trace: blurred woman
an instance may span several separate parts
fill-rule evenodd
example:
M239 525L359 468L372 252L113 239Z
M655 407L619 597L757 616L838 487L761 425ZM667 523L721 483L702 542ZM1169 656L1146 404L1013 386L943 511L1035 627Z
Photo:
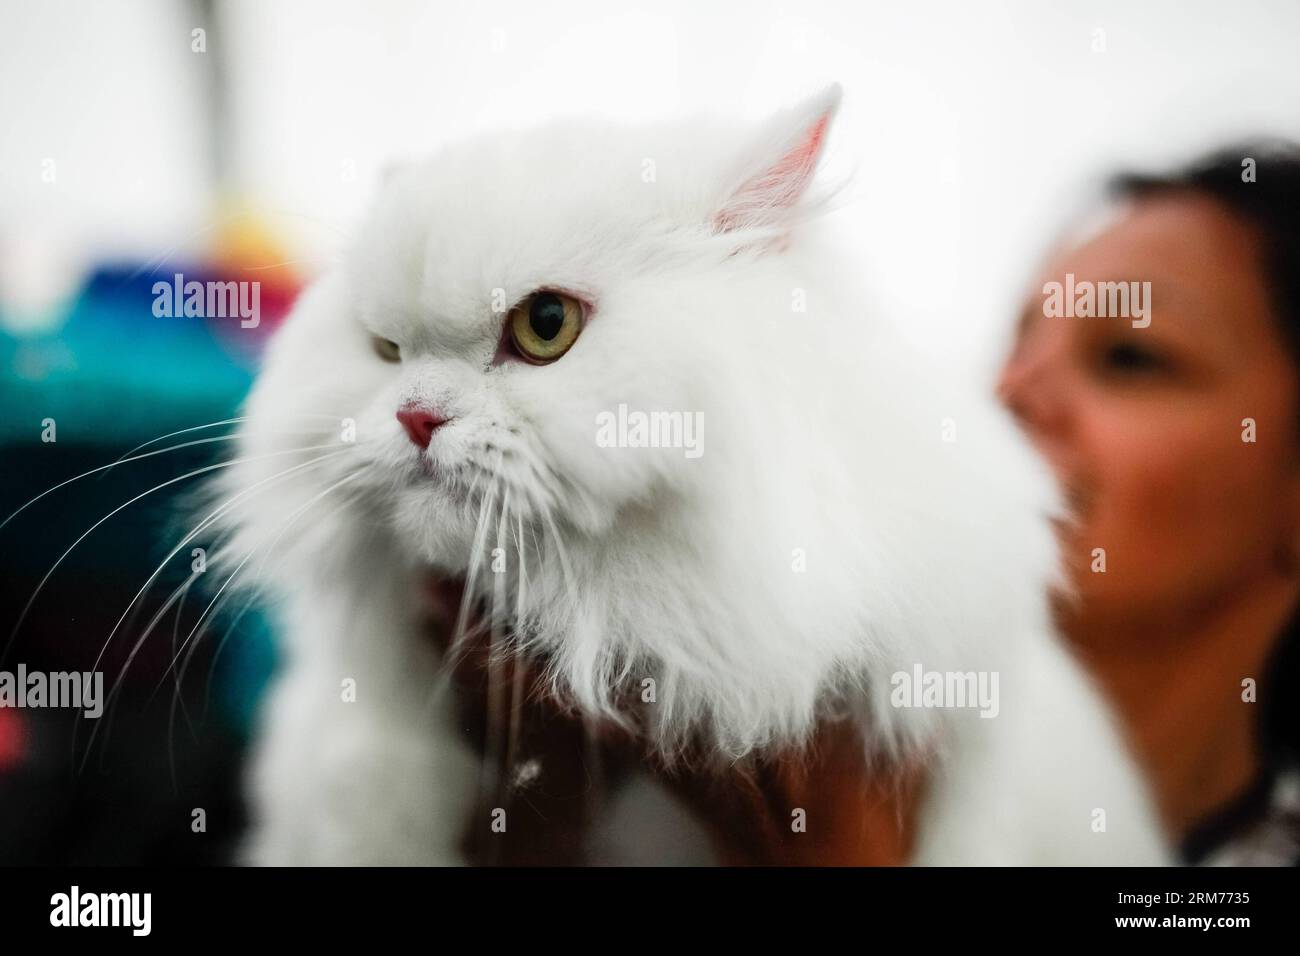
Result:
M1164 821L1189 862L1290 864L1300 860L1300 776L1297 772L1298 717L1295 694L1300 602L1300 152L1293 146L1261 143L1222 152L1170 177L1122 177L1106 224L1054 253L1026 303L1012 353L1002 373L998 391L1063 482L1075 519L1060 529L1074 594L1059 603L1062 627L1115 705L1153 787ZM1127 314L1097 317L1098 306L1062 312L1059 293L1119 282L1150 293L1143 317L1132 300Z

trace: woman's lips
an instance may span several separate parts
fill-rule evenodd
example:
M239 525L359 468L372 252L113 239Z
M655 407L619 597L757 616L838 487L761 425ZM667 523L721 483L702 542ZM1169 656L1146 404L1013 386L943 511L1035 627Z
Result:
M1061 483L1062 502L1064 506L1063 512L1052 519L1052 524L1060 544L1067 552L1072 551L1079 542L1090 519L1095 497L1091 485L1075 479L1071 479Z

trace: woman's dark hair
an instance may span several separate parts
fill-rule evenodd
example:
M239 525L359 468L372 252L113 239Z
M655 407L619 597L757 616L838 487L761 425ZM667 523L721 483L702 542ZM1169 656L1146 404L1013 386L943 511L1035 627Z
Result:
M1282 140L1262 139L1219 150L1169 175L1123 174L1111 181L1111 192L1119 198L1139 199L1167 193L1188 191L1213 198L1253 229L1264 247L1264 276L1273 298L1274 313L1297 366L1300 370L1300 144Z
M1273 312L1296 369L1300 372L1300 145L1280 140L1256 140L1217 151L1170 175L1123 174L1112 181L1112 193L1119 198L1139 199L1177 192L1190 192L1213 198L1253 229L1262 245L1264 278L1272 298ZM1260 725L1265 760L1271 768L1300 761L1300 609L1276 646L1270 668L1259 682Z

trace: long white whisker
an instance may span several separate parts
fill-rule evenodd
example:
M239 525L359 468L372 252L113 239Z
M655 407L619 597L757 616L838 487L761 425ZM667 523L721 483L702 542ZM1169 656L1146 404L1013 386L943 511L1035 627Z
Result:
M546 526L550 531L557 555L560 561L561 570L565 580L565 586L575 593L573 583L576 579L564 548L560 533L549 511L543 508L539 511Z
M171 637L171 645L172 654L176 653L179 639L179 626L181 622L184 608L191 586L198 577L198 572L192 572L183 586L183 591L175 613ZM193 737L195 733L194 724L182 703L182 710ZM176 691L178 698L181 690L179 679L176 685Z
M106 521L132 504L153 493L177 482L250 459L245 458L216 464L197 469L159 484L132 498L109 512L93 524L74 541L60 556L42 578L20 614L6 642L5 648L0 654L0 660L6 659L21 626L39 594L54 572L79 543ZM277 454L294 453L310 449L291 449ZM91 670L98 668L98 658L95 667Z
M105 469L105 473L113 467L123 462L140 450L161 441L181 435L231 424L236 424L250 420L251 416L240 416L182 429L151 439L136 446L118 458ZM295 413L292 417L334 419L336 417L320 413ZM239 436L223 436L229 438L235 438Z
M92 670L97 670L104 654L131 608L147 590L152 583L170 560L207 526L216 520L240 499L261 487L274 480L282 478L311 466L318 465L323 462L344 453L348 449L343 449L299 464L262 480L258 482L229 499L208 515L183 538L162 561L136 595L121 616L99 652ZM114 700L131 664L146 640L176 596L175 594L154 617L133 646L108 695L108 702ZM86 755L88 759L100 726L96 727L87 743ZM195 630L211 610L216 597L195 625ZM187 644L194 633L194 628L186 639ZM241 561L240 565L234 570L236 574L244 562ZM300 451L308 449L295 449L292 451ZM230 584L229 577L225 583ZM318 446L322 447L335 447L333 446ZM360 473L356 471L353 476ZM216 596L220 597L221 591ZM225 590L224 584L221 590Z
M157 624L166 614L171 607L185 594L197 575L193 575L176 587L150 620L145 633L150 633ZM113 717L113 709L112 704L115 698L116 684L105 699L104 705L110 730ZM75 762L76 743L80 728L81 715L79 711L74 722L72 738L73 758ZM84 769L85 761L89 757L90 747L98 733L100 724L97 723L88 743L86 752L81 763L81 769Z
M489 625L487 662L488 674L488 724L486 738L486 765L496 779L492 781L497 789L500 785L503 728L501 718L501 702L500 669L502 665L502 655L498 646L504 636L501 629L505 608L505 577L509 572L508 567L503 574L494 569ZM510 491L508 485L503 491L501 509L497 517L495 558L497 553L504 555L503 536L506 516L508 512Z
M518 568L516 587L516 604L513 624L514 634L514 654L512 664L509 723L507 745L506 765L512 772L517 758L517 748L520 735L523 704L525 665L522 652L523 640L521 630L524 626L527 583L527 568L523 535L522 512L516 514L516 528L511 532L515 543Z
M210 705L212 685L218 662L225 647L235 632L239 623L256 604L259 596L255 589L251 589L248 597L236 615L231 619L215 649L207 674L203 698L203 708L199 718L200 726L205 725ZM273 553L286 528L282 528L280 532L263 550L262 556L253 572L259 578L265 574L267 560ZM347 505L345 501L337 506L331 514L335 514ZM283 555L276 566L283 562Z
M196 440L142 454L132 458L124 459L94 468L57 484L31 499L13 512L0 523L0 529L7 525L13 518L47 495L81 479L113 467L118 464L122 464L166 453L188 447L217 442L232 440L239 436L231 435Z
M231 583L245 564L262 545L258 543L229 576L178 650L173 646L174 656L168 671L174 669L177 661L184 652L184 659L177 673L176 688L169 714L168 743L174 790L175 784L174 739L175 717L178 702L183 708L182 687L191 662L205 632L210 621L215 619L218 611L229 597L222 599L221 594ZM269 546L273 548L293 524L314 504L336 489L362 475L362 469L358 469L313 497L290 514ZM150 699L165 682L165 678L155 689ZM211 675L215 670L215 656L214 665L209 672L209 689ZM259 568L264 564L265 555L270 552L265 550ZM122 678L126 677L124 668ZM190 647L186 653L186 644ZM194 637L196 628L198 636Z
M216 427L248 421L249 416L240 416L179 430L151 439L136 446L117 458L108 466L109 470L142 449L161 441L181 435Z
M319 463L345 453L349 449L342 449L294 466L263 479L233 496L209 514L184 537L167 555L132 599L114 627L98 655L93 669L97 669L100 661L129 611L145 592L170 560L202 531L232 507L235 503L262 486ZM235 460L212 467L223 467L247 461L324 448L336 447L334 444L308 448L294 449Z
M469 605L482 547L486 532L486 516L490 509L490 502L496 487L496 478L491 476L488 488L480 502L475 527L474 545L468 560L466 579L457 613L457 618L445 653L439 665L439 672L432 685L426 704L426 711L432 708L451 683L451 676L460 658L467 650L467 628L470 611ZM470 490L469 501L473 499L473 493L481 479L481 474L476 474Z
M164 675L164 681L167 673L172 671L180 657L190 643L199 627L207 617L222 594L257 551L260 545L252 548L226 579L194 626L176 654ZM308 509L331 492L362 475L358 469L314 496L289 515L272 544L276 543L298 519ZM180 680L183 680L192 652L180 670Z
M494 477L490 484L481 504L479 517L476 528L474 544L467 570L466 581L450 648L455 649L464 638L470 610L469 605L473 595L481 562L482 551L486 538L488 518L494 505L499 479Z

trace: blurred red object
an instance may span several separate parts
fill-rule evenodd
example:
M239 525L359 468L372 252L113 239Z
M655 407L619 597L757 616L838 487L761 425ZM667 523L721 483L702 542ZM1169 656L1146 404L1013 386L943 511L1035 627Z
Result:
M0 774L20 764L25 754L25 729L20 716L15 710L0 707Z

